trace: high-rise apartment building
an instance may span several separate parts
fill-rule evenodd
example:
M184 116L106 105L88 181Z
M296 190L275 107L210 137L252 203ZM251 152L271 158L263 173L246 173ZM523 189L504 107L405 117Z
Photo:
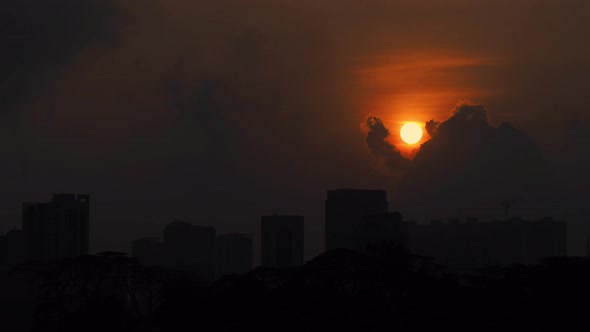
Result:
M24 203L22 218L25 246L25 257L30 260L47 261L68 257L87 255L89 251L89 195L57 194L49 203Z
M304 216L291 216L273 215L271 216L265 216L261 217L262 255L261 253L262 266L271 267L289 267L298 266L303 264L304 232Z

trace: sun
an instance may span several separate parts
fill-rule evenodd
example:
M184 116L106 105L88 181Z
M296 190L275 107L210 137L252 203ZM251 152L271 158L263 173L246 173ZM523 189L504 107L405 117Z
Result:
M423 133L421 128L418 124L410 122L403 125L400 131L400 135L403 141L408 144L414 144L418 142L419 142L422 137Z

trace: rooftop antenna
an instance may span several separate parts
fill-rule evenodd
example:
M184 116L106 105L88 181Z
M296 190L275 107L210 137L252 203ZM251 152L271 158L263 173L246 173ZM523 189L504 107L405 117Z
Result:
M586 256L587 258L590 257L590 240L588 232L586 232Z
M509 200L505 200L503 203L504 209L504 213L505 221L508 221L509 214L509 210L511 205L511 201Z
M504 207L504 213L505 221L508 221L510 216L510 209L516 201L517 203L523 199L520 197L513 197L510 199L506 199L506 200L502 202L502 204Z

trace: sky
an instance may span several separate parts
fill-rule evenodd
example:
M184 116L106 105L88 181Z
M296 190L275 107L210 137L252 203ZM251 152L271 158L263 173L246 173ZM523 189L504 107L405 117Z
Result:
M7 0L0 12L0 39L4 45L0 60L0 177L0 232L20 226L22 201L47 201L56 192L87 193L91 195L91 251L129 251L131 239L160 235L165 225L175 219L216 226L219 234L232 231L258 233L261 214L305 214L306 255L308 259L323 251L323 211L326 190L341 188L387 188L390 210L399 210L406 220L425 222L431 219L478 217L484 221L503 217L502 201L511 200L511 214L532 218L549 215L569 222L570 254L583 254L589 223L590 116L587 98L590 87L589 1L582 0L418 1L350 0L291 1L273 0L228 1L150 0ZM398 134L402 124L411 121L425 125L430 120L429 133L414 147L403 143Z

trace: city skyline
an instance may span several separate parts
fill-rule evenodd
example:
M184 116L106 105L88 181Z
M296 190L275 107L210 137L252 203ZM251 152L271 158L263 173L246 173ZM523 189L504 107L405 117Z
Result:
M7 51L2 56L0 135L1 174L5 177L0 192L0 230L7 231L20 225L20 204L24 201L41 201L55 192L85 192L94 197L92 252L112 249L129 252L129 239L155 235L171 219L213 223L222 231L250 232L264 213L299 214L306 215L307 258L322 252L324 191L339 188L386 189L390 197L390 209L401 211L407 219L425 222L434 218L463 218L498 219L504 216L503 202L511 199L511 214L534 220L547 215L570 221L569 252L583 254L588 223L588 145L587 79L589 51L586 41L588 2L581 0L564 1L530 0L473 3L465 0L407 2L403 0L293 2L156 0L147 5L91 0L80 6L63 0L30 0L30 6L8 5L2 37ZM418 123L424 133L418 143L410 144L401 141L400 127L407 122ZM470 131L467 119L477 119L484 130ZM453 115L467 99L472 111Z
M509 266L513 264L535 264L545 258L567 256L567 223L548 216L535 220L526 220L509 214L509 202L505 204L505 219L481 222L476 218L440 220L436 219L426 223L405 220L399 211L389 211L387 193L383 190L337 189L327 191L325 203L325 252L344 249L371 254L375 247L384 244L397 246L410 253L431 258L451 270L468 271L490 266ZM167 224L160 237L144 237L130 241L132 250L128 254L142 265L190 271L208 280L215 280L227 274L244 274L257 266L277 268L298 267L317 257L304 257L304 216L272 214L260 217L260 239L255 242L252 234L230 232L219 235L214 226L175 220ZM0 264L6 268L28 261L48 262L92 254L88 252L90 196L86 194L55 194L49 203L23 203L22 230L15 229L0 237Z
M4 0L0 14L0 295L1 330L70 332L177 331L195 330L236 331L433 331L569 330L584 320L587 305L578 306L590 293L590 81L590 0L36 0Z

